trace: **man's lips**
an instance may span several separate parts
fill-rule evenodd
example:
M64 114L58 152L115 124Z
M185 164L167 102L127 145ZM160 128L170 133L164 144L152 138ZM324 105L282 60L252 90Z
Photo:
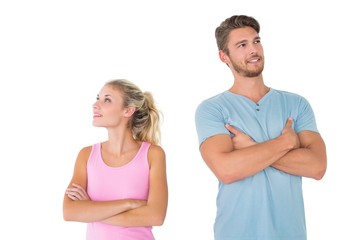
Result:
M254 63L260 61L260 57L255 57L257 58L252 58L247 61L250 63Z

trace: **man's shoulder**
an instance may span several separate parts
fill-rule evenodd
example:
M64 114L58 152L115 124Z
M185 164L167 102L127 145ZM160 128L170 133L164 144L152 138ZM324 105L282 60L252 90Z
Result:
M200 102L199 106L202 105L206 105L210 104L211 105L219 102L223 98L226 93L226 91L222 92L212 96L205 99Z
M280 95L285 97L294 98L304 98L303 96L298 93L285 90L273 89L272 88L272 93L273 91L274 95Z
M203 114L215 111L219 111L217 110L220 109L223 102L224 92L222 92L207 98L201 101L198 105L196 109L196 115L203 115Z

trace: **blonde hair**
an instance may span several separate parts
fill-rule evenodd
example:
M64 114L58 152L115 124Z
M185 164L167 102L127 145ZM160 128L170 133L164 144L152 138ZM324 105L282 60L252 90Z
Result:
M117 79L108 81L105 85L114 87L114 88L119 90L122 94L124 103L124 107L135 107L135 111L132 117L132 119L129 123L129 127L131 128L134 139L138 141L146 141L156 145L160 144L161 140L160 125L160 117L162 117L161 113L155 104L154 98L150 92L146 91L142 92L139 87L130 81L125 79Z

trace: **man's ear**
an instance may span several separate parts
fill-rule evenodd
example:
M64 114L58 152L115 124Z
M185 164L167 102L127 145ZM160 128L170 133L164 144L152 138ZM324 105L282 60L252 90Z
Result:
M218 54L221 61L227 64L228 64L228 57L226 53L225 53L221 50L219 50Z
M132 107L127 107L125 111L125 117L130 117L134 114L135 110L135 107L131 106Z

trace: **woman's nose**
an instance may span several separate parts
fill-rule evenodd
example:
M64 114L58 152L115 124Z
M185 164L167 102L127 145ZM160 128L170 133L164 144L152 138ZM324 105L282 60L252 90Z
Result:
M93 103L92 107L94 108L92 109L99 109L98 101L94 102L96 103Z

